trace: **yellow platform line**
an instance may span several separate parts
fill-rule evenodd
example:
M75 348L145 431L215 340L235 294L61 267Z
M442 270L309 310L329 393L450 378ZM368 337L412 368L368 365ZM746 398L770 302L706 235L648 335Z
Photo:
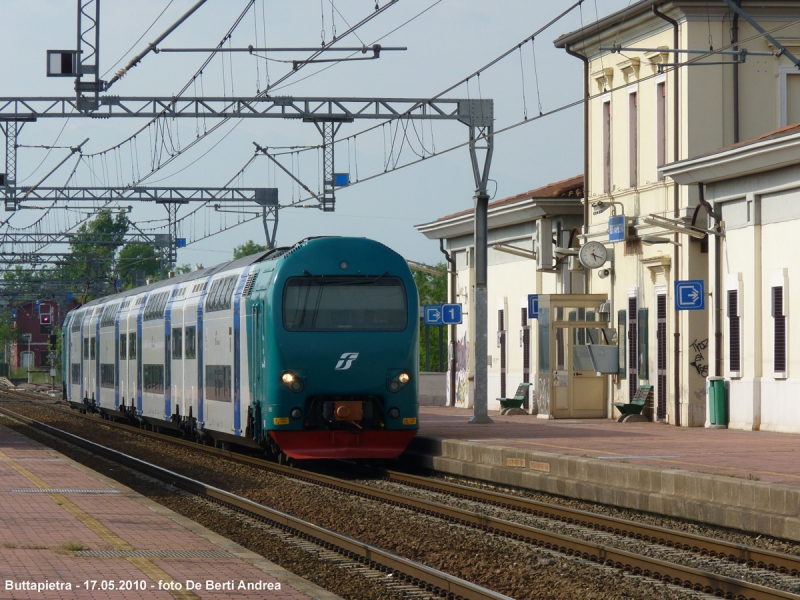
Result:
M106 542L115 550L126 551L136 550L132 545L75 504L61 493L54 492L46 494L68 512L74 516ZM171 583L175 581L173 577L147 558L135 557L127 557L126 560L142 571L156 583L160 582ZM43 480L16 462L0 449L0 458L9 459L6 463L40 489L52 489L52 487ZM181 600L199 600L198 596L189 590L168 590L174 598Z

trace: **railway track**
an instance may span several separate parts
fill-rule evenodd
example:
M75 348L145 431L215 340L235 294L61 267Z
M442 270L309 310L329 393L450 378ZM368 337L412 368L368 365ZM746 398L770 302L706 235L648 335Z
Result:
M332 551L378 572L392 575L393 582L404 582L415 589L412 596L418 596L421 589L430 596L457 600L512 600L506 596L371 545L262 505L246 498L207 484L88 440L7 409L0 408L1 413L39 431L77 446L129 468L258 520L267 522L273 526L318 546L327 551Z
M180 445L186 446L307 482L408 509L551 550L667 583L728 598L747 599L800 598L800 596L719 574L633 553L604 544L580 539L415 497L353 482L310 471L281 466L266 460L206 446L110 421L103 421L104 425ZM725 560L755 568L765 569L797 578L800 568L800 558L724 541L504 494L397 472L388 471L385 478L395 483L479 502L614 535L643 541L677 550ZM78 415L97 424L98 418L87 415ZM61 409L77 416L73 410Z

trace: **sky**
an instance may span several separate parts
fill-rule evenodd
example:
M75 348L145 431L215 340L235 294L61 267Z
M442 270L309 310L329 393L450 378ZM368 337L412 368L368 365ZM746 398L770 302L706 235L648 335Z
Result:
M430 98L467 77L516 46L574 3L562 0L399 0L348 37L341 34L375 10L376 0L255 0L225 44L229 47L315 47L337 35L340 46L372 45L408 47L405 51L383 52L378 60L309 65L293 73L288 61L305 58L310 52L267 53L268 61L245 53L218 55L195 77L208 53L151 53L108 91L119 96L172 96L189 84L184 96L252 96L290 72L285 82L270 89L271 96ZM254 154L254 142L277 150L283 165L315 192L321 187L319 134L313 124L275 119L229 121L207 136L215 119L178 119L162 124L160 133L144 119L73 119L44 119L25 125L19 137L17 178L21 185L34 185L87 137L82 157L73 156L41 185L116 186L141 181L140 185L161 186L278 187L280 204L300 203L308 194L262 155L239 174ZM467 141L468 127L453 120L402 127L383 126L336 145L336 172L349 172L352 182L380 176L338 190L335 213L311 208L285 208L279 214L277 245L290 245L304 237L324 235L363 236L381 241L410 260L431 264L442 262L437 242L417 233L415 226L471 207L475 186L467 147L444 151ZM582 168L582 108L578 106L539 118L540 108L544 114L582 98L582 64L551 43L560 35L629 5L632 0L586 0L581 6L499 62L447 93L444 98L493 98L496 130L521 122L520 126L496 136L488 191L496 200L579 174ZM75 49L77 2L70 0L0 0L0 14L5 25L0 47L4 59L0 97L74 96L73 79L45 77L46 49ZM194 5L195 0L101 0L100 70L106 80ZM249 240L265 243L261 219L239 224L256 213L241 207L225 214L204 207L182 221L178 232L189 244L178 252L178 263L211 266L231 259L234 246ZM248 5L248 0L209 0L159 46L163 48L215 48ZM22 230L36 224L42 232L64 231L91 212L90 204L71 210L21 210L13 215L8 225ZM144 232L164 233L166 210L154 204L136 203L130 216ZM336 139L342 139L374 126L374 121L358 121L341 126ZM165 166L160 166L173 148L183 152ZM144 127L135 140L103 154ZM199 207L182 206L179 218ZM24 146L64 146L50 150Z

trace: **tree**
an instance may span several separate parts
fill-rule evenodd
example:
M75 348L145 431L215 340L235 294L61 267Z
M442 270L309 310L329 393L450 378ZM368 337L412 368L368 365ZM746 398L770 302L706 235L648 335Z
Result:
M108 209L101 209L91 221L81 224L74 238L70 243L71 255L63 269L66 278L83 282L83 293L86 298L113 291L113 281L112 277L117 249L122 246L129 226L128 218L124 212L113 213Z
M264 252L268 249L265 245L257 244L252 240L250 240L234 248L233 255L233 259L235 260L254 254Z
M420 343L420 369L425 370L428 366L427 353L430 348L430 356L429 367L431 371L445 371L447 366L447 328L442 326L426 326L422 324L421 328ZM413 269L412 274L418 289L419 297L419 303L422 307L427 304L441 304L447 302L447 268L444 262L430 268L441 273L435 274ZM439 350L440 342L443 347L443 354L441 364L439 358ZM427 329L428 343L427 345L425 339Z
M120 250L117 262L117 269L123 289L130 289L136 286L136 279L135 272L138 270L144 272L145 278L160 278L161 270L160 255L154 246L150 244L138 243L129 243Z

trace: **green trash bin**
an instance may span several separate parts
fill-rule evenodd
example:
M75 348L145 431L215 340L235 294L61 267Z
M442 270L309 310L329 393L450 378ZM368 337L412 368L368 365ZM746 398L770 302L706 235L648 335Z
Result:
M727 428L728 424L728 413L726 391L724 377L708 377L709 410L710 412L709 417L710 423L712 428Z

